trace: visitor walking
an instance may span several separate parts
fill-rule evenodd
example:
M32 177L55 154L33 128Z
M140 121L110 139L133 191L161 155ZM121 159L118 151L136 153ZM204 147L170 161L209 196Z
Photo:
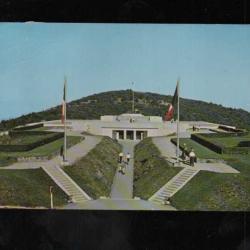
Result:
M187 147L185 142L183 145L183 148L181 157L184 162L186 159L186 157Z
M119 155L119 161L118 159L119 163L122 163L123 157L123 152L120 152Z
M196 156L193 149L192 148L189 154L190 162L190 166L194 166L194 161L195 163Z
M128 152L126 156L127 164L129 164L130 158L131 157L129 153Z
M60 151L60 155L63 159L64 162L64 148L65 147L61 146Z

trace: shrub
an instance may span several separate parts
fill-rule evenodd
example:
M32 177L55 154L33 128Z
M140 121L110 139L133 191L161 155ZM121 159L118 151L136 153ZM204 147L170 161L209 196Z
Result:
M49 143L63 137L65 135L62 133L58 133L60 132L54 133L56 132L38 131L11 131L10 134L10 136L26 135L52 135L38 140L32 143L22 144L3 145L0 145L0 151L7 152L19 152L28 151L33 149L39 146L41 146Z

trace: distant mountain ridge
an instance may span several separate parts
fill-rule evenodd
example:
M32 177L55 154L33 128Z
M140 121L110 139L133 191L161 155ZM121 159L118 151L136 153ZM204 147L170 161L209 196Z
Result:
M95 94L72 101L67 104L67 119L99 119L101 115L118 115L124 113L131 112L132 102L132 90L120 90L118 91L111 91ZM201 120L211 122L237 126L237 127L250 129L250 113L242 109L227 108L213 103L182 98L180 98L180 120L193 121ZM167 109L168 103L172 101L172 96L168 95L163 95L155 93L145 92L135 92L135 109L140 113L147 115L155 115L163 117ZM61 118L61 106L59 105L40 112L35 112L12 119L0 121L0 130L6 130L14 127L18 125L21 125L32 122L38 122L44 120L53 120Z

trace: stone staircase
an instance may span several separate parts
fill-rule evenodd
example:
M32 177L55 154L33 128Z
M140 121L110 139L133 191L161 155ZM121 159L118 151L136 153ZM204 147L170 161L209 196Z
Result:
M59 166L44 165L42 168L53 180L68 196L72 197L72 201L76 203L84 202L92 199L74 182Z
M164 202L166 199L171 197L177 192L189 181L199 172L199 169L198 169L191 167L186 167L182 170L168 182L154 194L149 199L149 201L159 204L164 204Z

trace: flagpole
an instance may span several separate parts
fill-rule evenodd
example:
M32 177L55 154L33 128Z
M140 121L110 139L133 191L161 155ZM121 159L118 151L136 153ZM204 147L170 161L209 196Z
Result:
M67 158L67 142L66 127L66 93L67 83L67 79L65 75L64 80L65 95L64 106L64 113L65 111L64 116L64 161L68 161L66 160Z
M132 113L134 113L134 93L133 88L134 82L132 82Z
M178 165L179 163L179 144L180 146L179 129L180 129L179 126L179 122L180 118L179 113L179 98L180 94L179 87L179 78L177 81L177 94L178 92L177 101L178 99L177 104L177 152L176 150L177 156L176 154L177 160Z

